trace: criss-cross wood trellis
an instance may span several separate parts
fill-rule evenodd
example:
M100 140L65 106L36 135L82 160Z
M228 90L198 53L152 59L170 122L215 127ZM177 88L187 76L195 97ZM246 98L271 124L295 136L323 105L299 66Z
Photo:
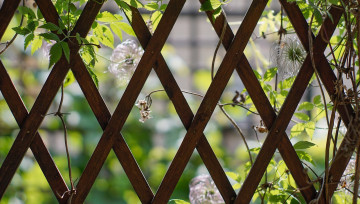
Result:
M227 28L222 43L227 52L197 112L193 114L170 70L160 52L186 1L187 0L171 0L154 34L150 33L138 10L132 7L131 24L145 52L114 113L110 113L78 53L80 46L73 43L68 43L71 51L70 64L64 57L53 67L30 112L25 107L4 66L0 60L0 90L21 129L0 169L0 198L3 196L27 150L31 149L59 203L67 203L69 196L69 190L43 142L38 130L67 73L71 69L100 125L104 131L76 187L76 194L71 198L71 203L83 203L96 179L111 149L113 149L139 198L142 203L167 203L195 148L199 153L226 203L249 203L276 149L278 149L306 201L318 199L320 203L325 203L325 191L319 194L312 184L285 131L296 108L314 72L309 53L307 56L279 113L276 114L263 90L243 52L252 33L267 3L267 0L254 0L236 34L232 33L225 16L221 14L212 25L220 38L224 24ZM152 192L135 159L120 132L152 68L154 69L174 106L187 132L161 184L156 193ZM203 132L235 68L269 131L262 147L238 194L233 189ZM285 0L280 0L304 47L308 51L313 48L315 59L315 66L329 95L335 94L333 82L337 79L324 54L328 41L332 35L342 14L342 10L332 7L330 10L333 20L329 18L325 19L318 36L313 36L313 47L309 48L309 27L298 6ZM350 158L351 154L343 154L347 142L342 142L330 168L328 193L333 194ZM82 37L86 36L103 3L92 0L88 1L71 35L79 33ZM0 40L3 35L21 0L5 0L0 11ZM59 16L51 0L35 0L47 22L58 23ZM360 123L351 119L355 112L350 105L342 105L337 108L346 126ZM349 131L344 140L356 138L355 131ZM209 11L207 15L211 19L213 14Z

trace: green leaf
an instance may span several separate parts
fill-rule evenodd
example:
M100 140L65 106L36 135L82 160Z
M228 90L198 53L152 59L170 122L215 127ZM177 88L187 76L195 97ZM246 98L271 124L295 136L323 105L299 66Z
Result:
M42 14L40 9L37 9L37 15L38 19L43 19L44 18Z
M70 3L69 7L69 11L73 13L76 12L77 8L74 3Z
M304 160L313 164L314 164L314 162L310 154L307 153L303 151L296 151L297 154L300 159L300 160Z
M321 96L319 95L315 96L313 99L313 103L316 105L320 105L322 103L321 98Z
M75 83L75 78L71 70L67 73L67 75L64 81L64 87L66 87L73 83L74 81Z
M306 102L301 103L298 108L298 111L305 110L310 111L314 108L314 104L311 103L306 101Z
M28 23L26 27L33 32L34 32L39 23L36 21L28 21Z
M136 0L121 0L126 3L127 3L127 4L132 6L133 7L138 8L142 8L143 6L143 5L140 1Z
M277 72L277 67L274 67L269 69L265 72L264 77L264 81L271 81L273 79Z
M60 41L60 44L64 53L65 56L69 64L70 62L70 51L69 47L67 43L62 41L61 43Z
M232 172L226 172L226 175L235 181L239 183L241 182L241 176L239 174Z
M151 19L153 27L153 31L154 29L155 31L158 24L159 23L161 18L163 14L159 11L156 11L152 14Z
M121 41L122 41L122 33L121 26L118 24L121 22L116 22L118 23L111 23L110 26L111 30L115 33L114 34L118 36Z
M42 33L38 35L41 36L48 40L53 40L57 42L61 41L60 40L58 36L56 34L52 33Z
M317 9L314 9L314 14L316 21L320 24L322 24L323 21L321 12Z
M222 3L218 0L206 0L201 6L200 11L211 11L216 9L222 5Z
M87 67L87 69L89 72L97 88L99 87L99 81L97 76L90 67Z
M158 10L159 6L156 2L151 2L147 4L143 7L146 9L150 11Z
M262 77L255 69L253 70L255 75L257 79L261 80L262 78Z
M191 204L188 202L183 200L177 199L173 199L169 201L169 203L178 204Z
M303 123L299 123L295 125L291 128L291 138L296 136L302 133L305 129L305 124Z
M124 22L120 22L116 24L119 26L120 30L121 29L126 33L129 35L134 36L136 36L131 26L128 24Z
M315 123L312 121L311 121L305 124L305 131L308 135L311 139L312 138L315 130Z
M42 45L43 41L40 37L36 36L35 37L32 42L31 47L31 55L33 55L35 51L39 49Z
M316 145L316 144L306 141L300 141L295 144L293 146L295 150L300 149L306 149L311 148L311 147Z
M132 12L129 6L129 5L124 2L120 0L115 0L115 1L118 5L121 9L122 7L122 9L127 17L128 20L131 24L132 20Z
M167 6L167 4L163 4L161 5L159 10L164 12L166 10Z
M53 45L50 50L50 59L49 68L53 66L53 65L59 61L62 55L62 47L60 43L57 43Z
M109 12L108 11L104 11L104 12L98 14L96 19L99 21L104 22L110 23L111 22L115 22L123 19L119 19Z
M308 121L310 120L309 116L307 114L303 113L294 113L295 116L301 120Z
M44 24L40 26L39 27L39 28L43 28L48 30L51 31L56 31L60 29L58 26L50 22Z
M79 33L76 33L76 38L79 45L82 44L82 39Z
M27 15L29 19L35 19L36 17L36 16L33 10L27 7L23 6L19 6L18 8L20 13L24 15Z
M32 33L26 36L28 37L25 38L24 45L24 50L28 47L30 43L34 38L34 34Z
M32 32L31 31L31 30L27 28L19 26L17 27L12 28L17 34L22 35L26 35Z
M102 44L111 48L115 48L113 47L114 41L114 37L109 27L108 27L104 25L99 25L94 29L94 33L95 35Z

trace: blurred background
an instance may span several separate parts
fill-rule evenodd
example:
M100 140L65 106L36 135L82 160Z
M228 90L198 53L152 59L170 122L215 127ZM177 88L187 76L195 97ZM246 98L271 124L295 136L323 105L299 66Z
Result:
M154 192L157 190L186 132L171 102L163 91L152 94L151 118L141 124L139 110L135 105L121 132ZM210 70L214 51L219 40L204 12L199 12L200 4L197 0L188 0L169 37L162 53L182 90L204 95L211 82ZM73 176L75 180L79 178L96 146L102 134L102 130L91 110L76 81L65 88L64 102L62 110L66 113L65 117L67 126ZM32 55L30 47L24 50L24 38L19 35L15 41L0 57L12 79L28 110L30 110L41 88L49 74L46 44ZM240 136L225 115L217 107L204 132L220 162L226 172L244 172L245 165L249 160L245 147ZM20 204L25 203L56 203L56 199L32 154L29 150L0 203ZM85 203L140 203L138 198L114 153L111 151ZM263 20L259 23L245 52L254 70L263 75L267 69L273 67L270 58L270 54L278 37L280 4L274 0L264 13ZM108 71L112 49L102 45L97 54L98 61L93 71L99 79L99 90L111 113L114 111L127 85ZM64 133L60 119L50 114L44 119L39 132L65 180L69 185L68 170L64 142ZM226 110L236 122L247 138L250 148L260 147L266 133L255 132L254 127L262 125L260 117L240 107L226 106ZM4 160L19 130L6 102L0 93L0 163ZM190 180L199 174L209 174L198 154L195 150L171 198L188 200ZM235 34L251 2L247 1L233 1L223 7ZM238 75L234 73L221 99L221 103L231 103L237 91L246 93ZM153 90L163 89L153 70L138 99L142 99ZM19 25L20 16L17 12L1 42L0 49L4 48L5 42L11 39L15 32L11 28ZM202 100L202 97L184 93L186 99L195 114ZM103 7L104 10L123 15L113 1L107 1ZM219 67L225 52L221 45L216 59L215 68ZM60 98L59 93L47 113L52 113L57 110ZM149 12L142 10L145 20L149 18ZM123 40L135 38L124 33ZM29 0L25 3L35 10L33 3ZM252 104L248 96L245 105ZM121 42L117 37L114 47ZM259 29L263 25L264 35ZM313 97L307 94L308 99ZM275 83L270 81L271 86ZM249 106L251 110L257 111Z

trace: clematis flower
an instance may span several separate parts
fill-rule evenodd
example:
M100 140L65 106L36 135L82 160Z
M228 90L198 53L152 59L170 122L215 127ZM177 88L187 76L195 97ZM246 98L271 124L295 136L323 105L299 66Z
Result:
M136 42L134 40L130 40L128 39L117 46L114 50L111 57L110 56L111 63L108 68L109 72L113 74L122 81L128 82L133 74L144 52L142 48L138 46Z
M272 62L278 69L278 75L280 80L283 80L287 78L295 76L298 72L304 60L306 52L305 51L298 39L293 37L286 37L279 43L277 42L274 47L274 48L270 54L271 54L271 58Z
M148 104L146 100L139 100L137 104L136 105L140 110L140 117L139 121L143 123L148 119L152 118L150 114L151 111L150 110Z
M220 204L225 203L220 193L211 177L208 175L199 175L191 180L189 187L190 187L189 199L191 204Z

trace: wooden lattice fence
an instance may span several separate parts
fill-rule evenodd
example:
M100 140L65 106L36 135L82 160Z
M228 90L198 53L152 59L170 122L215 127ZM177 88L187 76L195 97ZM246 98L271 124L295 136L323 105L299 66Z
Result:
M142 203L167 203L195 148L199 153L226 203L249 203L274 153L278 149L304 198L308 202L317 198L320 203L325 203L325 191L317 192L308 176L285 131L306 88L314 72L311 60L308 54L279 113L276 114L243 52L267 3L267 0L253 0L241 25L236 34L232 33L225 16L221 14L212 24L219 38L224 26L226 27L222 42L227 52L196 114L192 112L169 68L160 52L186 1L182 0L171 0L154 34L150 33L138 10L132 7L132 15L130 21L138 39L145 51L137 68L113 114L110 113L78 53L80 46L75 43L68 43L70 50L70 63L63 57L56 63L41 90L30 112L26 108L3 64L0 61L0 89L20 128L18 135L0 169L0 198L3 196L27 150L31 149L59 203L67 203L71 194L62 176L43 142L38 130L67 73L71 69L101 127L104 131L76 187L76 194L72 195L71 203L83 203L96 179L111 149L113 149ZM138 165L120 132L152 68L153 67L174 106L187 132L157 192L152 192ZM203 132L235 68L269 131L260 151L238 194L236 194L215 155ZM280 1L306 51L312 49L315 57L315 67L329 95L333 95L336 77L326 58L323 54L342 14L342 10L332 7L329 11L333 17L325 19L318 36L313 36L313 42L309 43L309 27L298 6L285 0ZM344 154L343 150L347 140L356 138L355 131L349 131L340 147L330 168L328 192L330 195L334 192L352 154ZM78 33L85 38L102 6L101 2L90 0L86 5L71 35ZM2 37L21 0L5 0L0 11L0 38ZM59 16L51 0L35 0L47 22L58 23ZM346 126L356 126L358 121L351 120L355 112L350 105L339 105L338 110ZM212 12L207 12L208 17L212 19Z

